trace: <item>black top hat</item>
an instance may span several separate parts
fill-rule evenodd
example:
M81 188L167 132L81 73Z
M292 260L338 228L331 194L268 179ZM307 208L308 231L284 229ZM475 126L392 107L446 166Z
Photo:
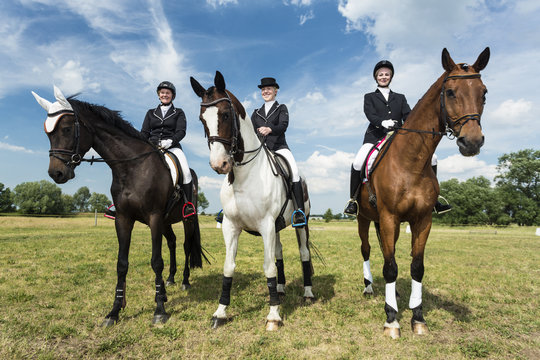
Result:
M270 77L266 77L261 79L261 84L257 86L261 89L264 87L272 86L277 88L278 90L279 88L279 86L276 81L275 78Z

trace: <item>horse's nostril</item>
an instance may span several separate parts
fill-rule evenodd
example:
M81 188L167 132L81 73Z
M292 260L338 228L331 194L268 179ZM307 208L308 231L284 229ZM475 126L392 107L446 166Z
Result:
M222 165L222 169L225 169L226 168L228 164L227 161L223 161Z

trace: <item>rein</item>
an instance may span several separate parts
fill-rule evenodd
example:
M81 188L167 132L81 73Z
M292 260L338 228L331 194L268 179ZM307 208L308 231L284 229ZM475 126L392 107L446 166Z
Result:
M262 149L264 145L264 141L261 141L261 145L257 148L252 150L239 150L237 144L240 133L238 126L238 119L231 100L228 94L226 92L226 97L219 98L210 102L201 102L200 105L202 107L208 107L213 106L223 101L229 102L229 107L232 114L233 119L232 134L230 139L218 136L208 136L208 147L215 142L219 142L225 145L230 146L229 155L233 160L234 166L242 166L247 164L254 160L258 155ZM252 153L256 153L251 159L242 162L234 161L234 155L239 154L250 154ZM207 136L206 131L204 136Z
M158 149L143 153L131 158L123 159L112 159L96 158L93 156L89 159L85 158L79 154L80 150L80 122L76 113L72 110L66 110L68 109L49 114L48 117L53 117L62 114L74 115L75 121L74 125L75 129L75 144L73 150L61 149L49 149L49 155L63 162L67 167L74 168L82 162L89 162L91 166L95 162L124 162L136 160L158 151ZM69 161L57 155L65 155L70 156Z

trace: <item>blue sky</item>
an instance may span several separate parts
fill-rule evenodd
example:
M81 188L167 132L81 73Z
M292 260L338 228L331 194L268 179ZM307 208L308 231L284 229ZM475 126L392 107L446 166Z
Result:
M281 88L277 100L289 106L290 118L287 141L308 182L314 213L322 213L328 208L340 213L348 198L350 164L361 143L368 123L363 113L363 94L375 89L372 71L374 64L381 59L392 60L397 72L390 88L406 95L411 108L443 71L440 62L441 50L446 47L455 61L473 63L484 48L490 46L492 56L482 78L489 91L482 121L486 142L480 154L472 159L459 155L455 141L444 138L438 148L440 181L456 178L462 180L482 175L492 180L499 155L527 148L538 148L540 123L533 114L538 114L540 60L540 4L537 0L511 1L456 0L452 1L414 0L210 0L204 1L104 0L7 0L0 5L0 182L12 189L21 182L47 179L49 141L43 130L44 112L31 95L32 90L52 102L54 83L67 95L81 92L79 99L120 111L139 130L146 111L158 104L154 89L161 80L173 81L179 91L174 104L185 111L188 119L188 134L182 143L190 165L200 176L200 187L210 201L209 212L221 209L218 195L223 176L213 172L208 164L209 154L199 119L199 100L188 85L191 75L205 86L211 86L216 69L224 75L228 88L243 102L249 114L262 103L257 85L261 77L275 76ZM82 186L110 196L111 171L105 164L83 164L76 169L76 178L61 186L63 193L72 194Z

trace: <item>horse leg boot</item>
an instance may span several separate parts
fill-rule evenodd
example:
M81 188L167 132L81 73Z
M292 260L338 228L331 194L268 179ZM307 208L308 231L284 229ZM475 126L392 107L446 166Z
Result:
M182 215L184 219L188 219L192 216L196 214L196 210L193 201L193 183L192 181L190 182L182 185L182 189L184 193L185 199L185 203L182 210Z
M301 181L292 183L292 188L293 194L296 204L297 209L293 212L292 227L302 227L306 225L307 221L305 213L304 202L304 196Z
M315 302L315 297L312 291L312 280L313 270L310 251L309 246L309 230L307 225L305 228L296 228L296 234L299 246L300 256L302 262L302 266L304 285L304 303L308 305Z
M443 204L437 200L437 201L434 208L435 213L440 214L446 213L452 209L451 205L447 204ZM436 177L437 175L437 165L432 165L432 168L435 174Z
M276 260L275 264L277 269L277 287L278 295L283 296L285 295L285 288L286 280L284 272L284 267L283 256L282 245L280 239L280 235L278 231L276 234L276 250L275 252Z
M350 183L350 199L346 206L344 213L353 216L357 216L358 212L358 204L356 198L357 191L361 184L361 171L355 170L353 166L351 166Z
M223 276L222 285L222 292L219 301L219 305L217 311L213 314L212 321L212 329L216 329L227 322L228 320L226 313L226 308L230 303L230 293L232 285L232 277Z

